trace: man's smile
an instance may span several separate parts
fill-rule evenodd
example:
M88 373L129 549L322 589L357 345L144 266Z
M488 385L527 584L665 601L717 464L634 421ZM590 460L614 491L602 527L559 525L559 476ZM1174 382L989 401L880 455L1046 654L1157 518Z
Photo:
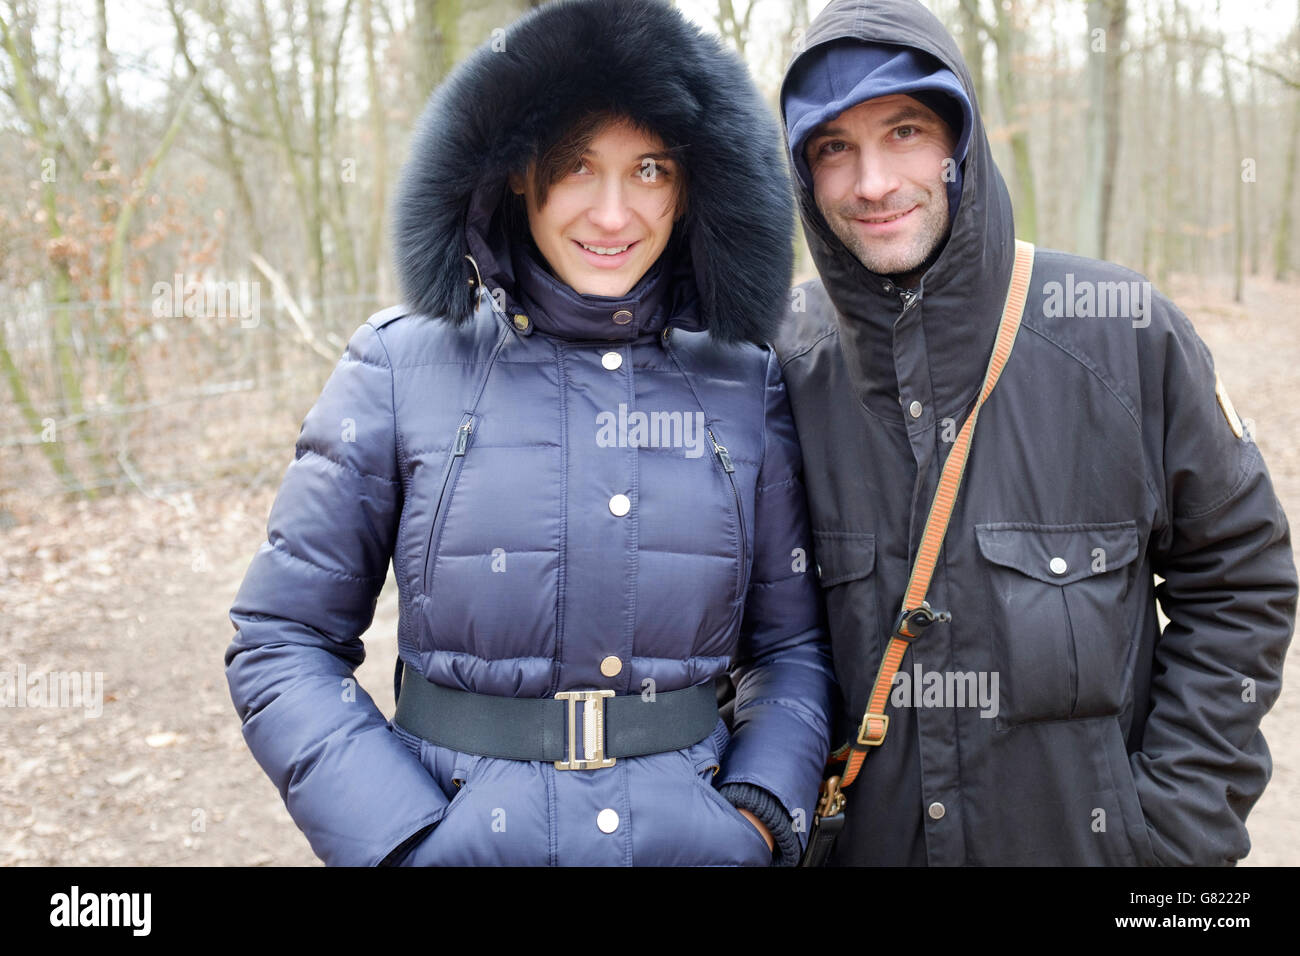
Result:
M918 207L914 205L906 210L870 217L853 217L855 222L873 231L898 223L910 216Z

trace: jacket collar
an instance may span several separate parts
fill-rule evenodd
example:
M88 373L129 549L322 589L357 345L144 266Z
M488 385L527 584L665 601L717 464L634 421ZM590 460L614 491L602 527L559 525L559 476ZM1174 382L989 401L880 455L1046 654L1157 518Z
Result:
M810 252L836 312L846 364L860 397L874 410L899 414L900 344L904 338L924 342L931 399L939 416L957 413L979 389L996 333L1014 258L1014 223L1008 190L994 163L981 117L977 107L963 174L962 197L946 244L920 280L912 306L904 310L906 299L887 277L870 272L852 255L825 222L810 191L796 182L800 213ZM941 23L915 0L834 0L811 25L805 49L791 64L815 51L820 45L846 38L911 47L931 54L958 76L972 104L976 103L971 77L955 44Z
M635 286L623 297L581 294L551 274L532 251L517 244L512 250L512 258L516 265L516 292L522 307L538 331L566 338L586 340L630 341L648 333L656 333L664 329L669 303L668 292L674 275L665 260L676 251L668 247Z

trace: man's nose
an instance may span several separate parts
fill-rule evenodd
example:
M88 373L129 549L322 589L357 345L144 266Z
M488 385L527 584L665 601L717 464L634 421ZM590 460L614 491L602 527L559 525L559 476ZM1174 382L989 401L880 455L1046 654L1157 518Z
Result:
M879 201L898 188L901 183L891 164L875 151L863 149L859 153L855 193L861 199L873 202Z
M622 182L617 177L611 177L601 183L598 195L588 214L590 221L606 232L615 233L622 231L629 221L631 216Z

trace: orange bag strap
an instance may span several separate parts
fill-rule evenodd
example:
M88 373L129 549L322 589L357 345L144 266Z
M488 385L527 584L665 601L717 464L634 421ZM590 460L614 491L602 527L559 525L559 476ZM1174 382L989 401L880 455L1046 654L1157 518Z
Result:
M1034 245L1016 239L1015 259L1005 304L996 339L977 402L964 423L944 464L895 628L881 662L855 744L851 742L831 756L835 763L847 757L847 764L835 789L842 789L853 783L870 748L879 746L885 739L889 722L885 709L893 682L908 646L932 624L952 619L948 612L932 610L925 599L968 459L974 430L981 407L989 397L1011 353L1021 321L1028 291L1034 256Z

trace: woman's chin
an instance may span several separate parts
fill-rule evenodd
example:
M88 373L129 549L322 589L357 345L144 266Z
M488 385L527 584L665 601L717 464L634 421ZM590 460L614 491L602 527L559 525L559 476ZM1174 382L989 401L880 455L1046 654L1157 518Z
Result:
M644 270L637 271L629 267L617 270L604 271L593 273L591 269L572 276L568 283L576 292L585 295L593 295L612 298L621 298L630 291L644 274Z

